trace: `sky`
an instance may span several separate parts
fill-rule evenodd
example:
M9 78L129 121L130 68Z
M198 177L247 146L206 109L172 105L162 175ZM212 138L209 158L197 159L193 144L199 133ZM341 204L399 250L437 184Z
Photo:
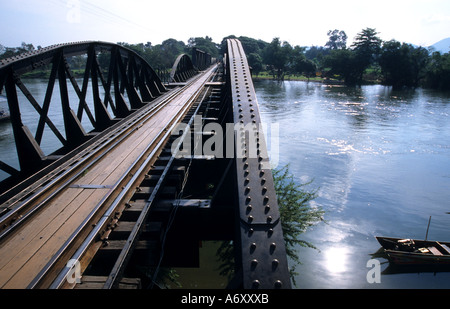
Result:
M349 46L357 34L366 28L375 28L379 33L379 37L385 41L393 39L426 47L450 36L450 0L379 0L375 1L355 0L318 0L310 1L276 0L227 0L223 1L209 0L125 0L0 0L0 44L7 47L19 46L24 42L43 47L60 43L95 40L96 41L159 44L170 37L187 43L189 38L210 36L217 44L227 35L246 36L270 42L275 36L293 45L308 46L324 46L328 39L327 32L334 29L346 31Z

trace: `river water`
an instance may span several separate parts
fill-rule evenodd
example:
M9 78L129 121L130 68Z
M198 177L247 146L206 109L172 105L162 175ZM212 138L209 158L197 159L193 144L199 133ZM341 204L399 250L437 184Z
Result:
M294 81L277 82L273 81L254 81L263 123L279 124L279 166L290 165L289 169L299 183L314 181L306 188L311 190L318 189L318 196L310 205L324 209L326 223L319 223L301 236L316 246L318 250L307 248L297 248L303 265L298 266L297 288L450 288L450 272L385 274L389 270L387 260L381 257L375 257L381 264L381 283L368 283L367 273L373 269L366 265L380 247L375 238L376 235L407 238L425 238L429 216L432 217L427 239L449 240L450 209L450 94L419 89L412 91L393 91L388 87L374 85L355 88ZM10 123L0 123L0 160L18 168ZM35 133L37 112L27 103L21 106L24 122ZM45 81L33 80L26 84L41 103L47 86ZM46 154L59 147L59 142L46 130L48 146L43 147ZM57 103L50 108L50 119L61 113ZM0 108L8 107L4 101L0 100ZM82 123L89 128L86 116ZM62 123L54 123L58 127L62 127ZM58 93L57 84L53 93Z
M450 241L450 200L450 94L424 90L394 91L388 87L377 85L350 88L339 85L325 85L320 83L292 81L279 82L271 81L254 81L263 123L279 124L279 166L289 165L289 169L299 184L313 180L308 190L318 189L318 196L310 205L324 209L326 223L319 223L301 236L316 246L318 250L307 248L297 248L302 264L296 268L299 274L295 279L299 288L450 288L450 272L420 272L387 274L391 268L385 258L372 256L381 248L374 236L383 236L424 239L427 231L428 220L432 216L427 239ZM374 278L375 264L369 262L373 257L380 263L380 282L369 283L368 276Z

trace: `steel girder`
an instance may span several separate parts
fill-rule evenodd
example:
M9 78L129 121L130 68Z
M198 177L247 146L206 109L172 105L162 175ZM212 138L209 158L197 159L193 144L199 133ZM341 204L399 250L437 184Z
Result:
M10 174L29 174L45 165L46 157L41 148L45 127L49 129L62 145L62 153L66 153L75 148L85 141L91 136L82 125L82 118L87 116L94 131L98 132L103 130L112 124L114 118L122 118L167 91L157 74L143 58L130 49L114 44L103 42L80 42L55 45L7 59L0 60L0 94L5 89L20 167L20 172L0 160L0 168ZM42 103L35 97L21 79L22 75L40 68L46 68L50 71L45 96ZM38 114L36 121L37 127L34 136L24 123L21 114L21 108L28 101ZM80 84L70 66L73 56L79 56L85 61L83 78ZM63 125L56 125L56 119L52 119L49 113L50 105L59 104L62 112ZM59 89L59 99L54 93L55 83ZM76 93L76 99L69 95L69 89ZM93 104L88 104L87 95L92 97ZM101 54L103 66L98 62Z
M260 288L260 289L291 288L286 251L281 224L280 214L267 151L265 138L260 126L261 122L258 104L246 56L240 40L229 38L226 59L227 80L232 99L233 116L235 125L238 129L235 138L235 172L237 192L236 198L238 207L237 213L239 224L238 238L240 251L238 258L243 278L243 287L251 289Z
M199 72L195 69L190 57L186 54L182 54L177 57L177 58L173 66L171 71L170 78L171 82L184 82Z
M212 57L210 54L198 49L194 47L192 51L192 62L195 67L199 70L204 70L210 66L212 62Z

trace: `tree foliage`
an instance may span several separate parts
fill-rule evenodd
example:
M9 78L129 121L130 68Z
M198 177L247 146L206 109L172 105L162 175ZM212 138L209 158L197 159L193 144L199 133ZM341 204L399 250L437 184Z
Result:
M329 36L329 39L325 46L331 49L346 49L347 39L348 38L345 32L345 31L334 29L336 30L332 30L328 31L327 35Z
M436 89L445 90L450 90L450 54L448 53L442 55L440 52L434 52L427 63L427 67L425 73L425 86Z
M301 239L301 235L310 227L324 220L323 218L324 212L321 208L313 208L309 203L317 197L317 190L308 191L303 188L312 183L299 184L290 173L288 165L280 168L273 171L274 182L280 214L284 239L286 246L287 254L293 263L290 270L291 274L291 278L294 278L296 266L301 263L298 254L298 246L312 248L316 248L313 244Z
M422 47L416 48L409 44L403 43L393 40L384 43L380 54L379 63L383 77L384 83L391 85L395 88L406 86L407 87L417 87L421 79L424 75L428 60L428 51Z
M394 40L383 42L378 36L378 32L373 28L366 28L358 33L350 47L347 47L347 36L345 31L336 29L327 31L328 39L324 46L293 46L288 42L276 37L270 42L243 36L230 35L222 39L221 44L216 44L211 37L191 37L186 45L183 41L172 39L166 40L160 44L154 46L151 42L135 44L118 43L135 51L148 61L153 68L159 70L170 70L178 54L184 53L191 55L194 47L209 53L215 58L219 58L227 52L226 39L235 37L241 41L253 73L264 71L271 73L274 79L283 80L286 75L303 75L309 78L316 75L328 78L336 78L342 80L348 85L360 85L366 81L370 75L370 81L378 82L398 88L422 86L439 89L450 89L449 54L432 53L423 47L416 47L410 44L401 43ZM33 45L23 42L18 48L6 47L0 44L0 59L11 57L22 53L37 50ZM82 57L72 57L71 64L74 68L81 70L86 59ZM99 55L99 62L107 67L108 60L107 55Z

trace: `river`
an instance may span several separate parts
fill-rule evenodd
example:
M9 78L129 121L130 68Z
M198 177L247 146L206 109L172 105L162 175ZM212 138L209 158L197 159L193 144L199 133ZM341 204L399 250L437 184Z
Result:
M280 135L279 148L279 166L290 165L289 169L299 184L313 180L308 190L318 189L318 196L310 205L324 209L326 223L320 223L309 229L302 237L316 246L318 250L307 248L297 248L302 265L298 266L297 288L357 288L450 288L450 272L429 273L425 272L387 274L389 264L383 256L374 258L380 263L381 274L379 283L367 279L375 264L367 264L380 247L374 236L383 236L425 239L428 221L431 216L428 239L446 241L450 239L450 198L450 94L421 89L394 91L389 87L374 85L351 88L339 85L325 85L320 83L292 81L254 81L262 119L266 123L278 123Z
M300 184L313 180L307 189L312 190L318 189L318 196L310 205L324 209L326 223L319 223L301 236L316 246L318 250L307 248L297 248L303 265L298 266L297 288L333 289L340 288L450 288L450 272L387 274L389 264L385 258L375 257L381 264L381 283L368 283L367 274L373 269L366 265L380 247L375 238L376 235L407 238L425 238L429 216L432 217L427 239L449 241L450 204L450 94L420 89L404 91L394 91L388 87L374 85L353 88L295 81L255 81L255 87L263 123L279 124L279 166L290 165L289 170ZM16 167L12 132L9 123L0 123L0 159ZM25 123L35 132L36 113L29 103L21 106ZM38 80L28 81L27 87L41 100L45 94L46 83ZM46 154L56 148L49 133L49 145L44 148ZM59 114L60 110L51 108L50 113ZM0 108L6 107L4 100L0 104ZM63 123L55 123L58 128Z

